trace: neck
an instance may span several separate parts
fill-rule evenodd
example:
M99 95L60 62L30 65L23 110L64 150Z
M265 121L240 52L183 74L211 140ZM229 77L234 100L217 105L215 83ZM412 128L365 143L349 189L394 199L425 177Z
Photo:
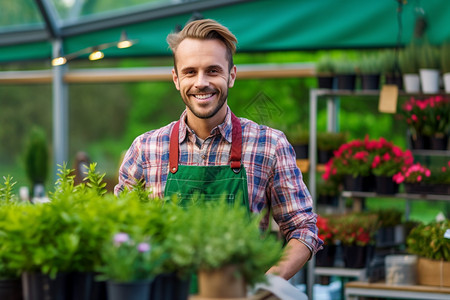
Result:
M213 117L205 119L197 118L188 108L186 122L189 127L193 130L198 137L204 140L210 135L211 130L220 124L224 122L226 115L227 111L227 107L225 104L224 107L216 113Z

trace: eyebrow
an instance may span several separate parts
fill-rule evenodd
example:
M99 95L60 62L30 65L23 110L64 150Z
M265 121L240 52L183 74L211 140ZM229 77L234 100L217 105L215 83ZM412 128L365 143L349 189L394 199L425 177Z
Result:
M222 71L225 69L220 65L211 65L205 68L208 70L213 69L217 69L221 71ZM186 68L182 68L180 71L183 73L190 72L188 71L196 70L196 68L194 67L184 67Z

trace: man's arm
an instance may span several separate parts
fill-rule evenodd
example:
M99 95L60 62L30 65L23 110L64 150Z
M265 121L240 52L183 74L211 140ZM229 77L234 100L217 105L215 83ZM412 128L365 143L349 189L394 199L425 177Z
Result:
M287 280L291 278L301 269L311 256L311 251L301 242L295 239L291 239L285 247L283 259L276 265L270 268L265 274L274 274L279 276Z

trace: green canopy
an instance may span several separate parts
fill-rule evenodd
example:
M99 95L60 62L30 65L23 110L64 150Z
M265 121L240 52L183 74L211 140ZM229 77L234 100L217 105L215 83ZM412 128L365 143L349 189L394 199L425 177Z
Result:
M351 0L322 0L318 1L304 0L291 0L275 1L271 0L249 1L207 1L183 2L169 6L165 9L156 10L151 8L114 15L93 17L68 23L47 21L47 31L57 36L50 34L38 41L29 38L21 40L22 31L15 36L14 42L2 42L2 32L0 27L0 62L50 59L52 51L51 42L54 38L62 40L64 53L68 54L101 44L117 42L122 31L126 30L129 38L138 41L136 45L128 49L109 48L104 51L106 57L148 56L170 55L165 37L176 28L182 26L196 13L203 17L216 19L231 29L238 39L238 52L270 51L393 47L397 44L399 28L397 11L399 7L398 0L365 1ZM420 1L421 7L416 6L419 1L410 1L402 6L401 17L402 28L400 41L403 46L413 38L416 16L424 14L427 21L426 37L432 44L439 44L450 38L450 2L445 0ZM37 3L49 1L36 0ZM212 5L216 2L221 4Z

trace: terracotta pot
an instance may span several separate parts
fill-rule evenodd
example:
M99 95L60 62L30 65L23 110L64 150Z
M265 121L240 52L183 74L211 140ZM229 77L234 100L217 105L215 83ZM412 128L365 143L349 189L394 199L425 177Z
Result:
M421 285L426 285L446 287L450 287L450 262L438 261L425 258L419 257L417 268L418 274L418 283Z
M246 298L246 285L243 277L238 274L238 268L234 265L229 265L216 270L201 270L198 272L199 292L199 297L212 298Z

